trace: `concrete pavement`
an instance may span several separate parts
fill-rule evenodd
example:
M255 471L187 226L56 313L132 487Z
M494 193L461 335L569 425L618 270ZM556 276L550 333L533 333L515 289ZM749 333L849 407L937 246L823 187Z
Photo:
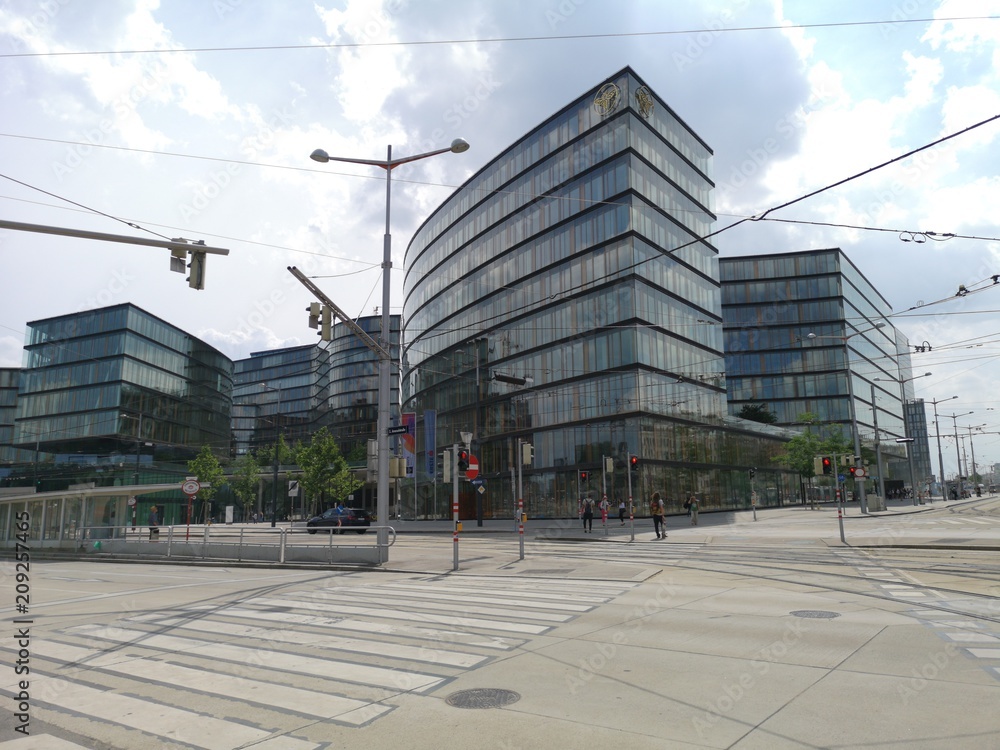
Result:
M696 528L679 516L668 521L669 539L656 542L648 518L637 529L635 544L621 527L584 535L576 522L528 522L527 558L519 560L513 529L465 523L459 572L451 572L450 523L412 528L403 523L390 563L380 570L330 571L52 561L33 565L33 727L81 747L300 750L334 748L554 748L910 749L1000 748L1000 597L995 554L977 551L978 542L1000 546L1000 516L961 514L972 502L900 507L866 517L850 512L845 520L847 546L840 543L835 509L790 509L702 515ZM869 553L860 542L889 544L950 540L952 550L920 552L918 563ZM0 737L1 750L58 747L41 737L15 738L9 718ZM9 667L2 691L13 697L15 676Z

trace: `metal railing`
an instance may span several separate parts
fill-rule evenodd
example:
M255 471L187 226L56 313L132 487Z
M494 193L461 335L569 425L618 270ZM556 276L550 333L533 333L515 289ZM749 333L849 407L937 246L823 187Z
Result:
M346 537L359 529L347 526L338 533L336 529L308 529L304 526L258 528L242 526L213 524L207 525L143 527L121 526L102 526L80 527L65 539L75 550L90 554L181 559L221 560L238 562L378 564L382 560L376 534ZM388 547L395 543L397 535L393 527L385 526L389 534Z

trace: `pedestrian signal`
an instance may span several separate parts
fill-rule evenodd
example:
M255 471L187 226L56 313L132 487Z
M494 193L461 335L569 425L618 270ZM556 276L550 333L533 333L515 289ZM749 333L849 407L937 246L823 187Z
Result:
M832 474L832 462L831 458L827 457L823 457L822 462L823 474L828 475Z

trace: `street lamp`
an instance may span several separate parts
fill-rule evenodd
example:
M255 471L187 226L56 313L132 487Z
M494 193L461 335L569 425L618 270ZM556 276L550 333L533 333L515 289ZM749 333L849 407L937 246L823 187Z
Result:
M940 439L940 431L938 421L937 404L958 398L957 395L945 399L933 400L931 402L934 408L934 416L935 430L937 438L937 447L939 463L940 482L942 486L942 499L944 502L947 498L947 483L945 479Z
M390 298L391 246L390 221L391 191L391 172L397 166L444 153L463 153L469 149L469 143L458 137L446 148L397 159L392 159L392 146L388 145L386 160L372 160L331 156L321 148L313 151L309 158L320 163L336 161L380 167L386 171L386 206L383 257L382 314L378 377L377 460L378 465L376 511L378 520L377 535L380 562L388 561L388 529L385 524L389 515L389 466L388 433L390 417L389 405L391 372Z
M887 324L883 321L879 321L869 328L857 331L845 336L819 335L809 332L806 337L810 339L829 338L840 340L844 343L850 413L852 425L855 460L855 468L863 468L856 408L854 395L850 362L850 350L847 344L848 340L857 335L881 328ZM861 479L855 478L856 489L858 487L860 509L862 513L867 514L868 510L867 499L865 491L865 479L862 475Z
M962 469L961 456L959 448L959 440L957 424L957 418L975 413L971 411L965 413L953 415L943 415L953 419L953 423L956 443L956 459L957 463L956 476L956 499L961 499L962 489L962 481L961 477Z
M903 390L903 384L919 378L931 376L932 372L928 372L921 375L914 376L910 378L899 379L888 376L885 378L874 378L875 381L887 380L891 380L899 384L900 388L901 403L903 407L903 416L904 438L896 442L907 442L907 448L909 471L911 484L912 500L912 505L918 505L919 502L917 484L916 486L913 459L913 443L915 438L909 435L909 421L907 418L905 396Z

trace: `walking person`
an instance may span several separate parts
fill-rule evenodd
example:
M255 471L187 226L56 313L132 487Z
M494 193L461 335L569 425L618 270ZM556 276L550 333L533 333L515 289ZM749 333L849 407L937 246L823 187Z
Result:
M689 511L692 526L698 525L698 519L699 501L695 494L691 494L685 506Z
M582 499L582 515L584 531L586 533L592 533L592 524L594 511L592 498L586 497Z
M149 541L157 541L159 533L158 510L155 505L150 508L148 517L149 533Z
M604 527L606 532L609 510L610 506L606 497L602 497L599 507L601 514L602 527Z
M667 535L666 532L664 519L665 507L658 494L654 494L650 504L650 512L653 520L655 533L657 539L665 539Z
M620 499L618 505L618 513L621 525L624 526L625 524L625 518L626 504L624 499Z

